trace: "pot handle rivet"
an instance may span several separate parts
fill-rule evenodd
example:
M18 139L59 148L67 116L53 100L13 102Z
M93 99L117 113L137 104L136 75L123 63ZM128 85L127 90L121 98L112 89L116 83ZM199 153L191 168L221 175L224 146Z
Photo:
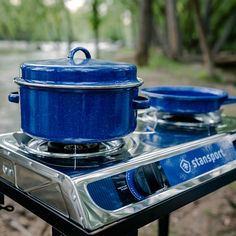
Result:
M82 51L85 55L86 59L90 59L91 57L91 56L90 52L86 49L82 47L77 47L73 49L69 52L68 57L69 59L74 60L74 56L78 51Z

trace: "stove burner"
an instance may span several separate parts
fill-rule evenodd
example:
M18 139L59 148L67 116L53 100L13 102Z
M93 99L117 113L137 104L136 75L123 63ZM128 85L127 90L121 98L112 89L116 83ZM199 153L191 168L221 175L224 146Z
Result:
M48 152L59 153L72 154L85 153L89 153L98 152L102 148L100 144L99 143L83 144L65 144L52 142L48 142Z
M29 153L34 154L38 156L44 157L57 158L68 159L66 158L72 159L70 158L83 159L89 159L99 156L99 157L103 156L107 156L118 152L124 147L125 143L123 139L111 141L109 142L104 142L92 144L68 144L56 143L39 139L32 138L26 143L23 146Z
M76 169L77 167L88 168L94 167L98 167L102 165L124 160L129 159L131 155L130 152L134 151L137 145L135 141L131 138L115 140L107 142L96 143L82 144L67 144L57 143L49 141L33 138L23 133L14 133L13 135L20 148L21 149L28 152L28 153L33 154L32 158L37 160L45 164L60 167L67 167Z
M191 116L185 116L175 115L171 115L173 116L168 116L166 119L166 121L173 122L179 122L194 123L201 123L201 121L195 117Z
M152 108L147 111L139 115L139 120L142 121L145 125L154 130L158 127L167 127L180 128L188 130L192 130L194 129L198 130L209 129L209 128L218 126L221 122L222 121L221 110L213 112L200 114L193 114L189 115L183 114L184 115L168 113L160 112Z
M157 118L156 127L162 126L166 126L170 127L170 126L183 129L190 130L194 130L192 129L199 130L203 130L208 129L206 130L216 127L221 121L221 113L219 112L213 112L215 113L198 114L188 115L184 115L165 113L159 113L157 114Z

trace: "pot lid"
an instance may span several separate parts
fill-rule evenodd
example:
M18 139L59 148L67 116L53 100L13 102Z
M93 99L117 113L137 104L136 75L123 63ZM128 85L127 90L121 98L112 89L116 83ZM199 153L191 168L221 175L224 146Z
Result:
M26 62L21 65L22 78L16 80L16 83L34 86L47 86L59 87L92 88L113 88L134 87L142 85L142 80L137 78L137 70L135 65L125 63L91 59L91 55L87 49L81 47L77 47L69 52L68 58L60 59L32 61ZM82 51L85 55L86 59L75 59L74 56L77 51Z

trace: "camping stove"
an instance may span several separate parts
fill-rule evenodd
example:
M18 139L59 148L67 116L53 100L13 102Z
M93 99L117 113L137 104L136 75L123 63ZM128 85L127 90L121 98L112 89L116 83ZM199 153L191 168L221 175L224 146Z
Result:
M153 109L138 114L138 123L136 131L130 135L118 140L94 144L69 144L65 145L37 139L20 132L4 134L0 135L0 175L2 180L14 188L19 190L31 198L47 206L54 212L68 219L80 227L91 232L123 220L161 204L174 197L186 192L190 193L194 188L226 174L236 168L236 153L235 149L236 135L236 118L222 115L220 111L206 114L199 114L192 116L179 116L174 114L160 113Z

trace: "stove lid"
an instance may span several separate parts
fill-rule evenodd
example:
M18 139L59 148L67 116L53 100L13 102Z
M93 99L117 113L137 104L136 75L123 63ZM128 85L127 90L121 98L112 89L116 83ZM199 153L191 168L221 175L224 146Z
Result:
M26 62L21 65L22 78L17 78L14 82L21 84L35 86L59 85L66 86L69 88L77 87L80 89L85 88L95 88L108 89L128 87L136 87L142 85L142 80L137 78L137 70L135 65L125 63L91 59L91 55L87 49L80 47L72 49L69 53L68 58L47 60L32 61ZM75 59L75 54L80 51L85 54L85 59Z

